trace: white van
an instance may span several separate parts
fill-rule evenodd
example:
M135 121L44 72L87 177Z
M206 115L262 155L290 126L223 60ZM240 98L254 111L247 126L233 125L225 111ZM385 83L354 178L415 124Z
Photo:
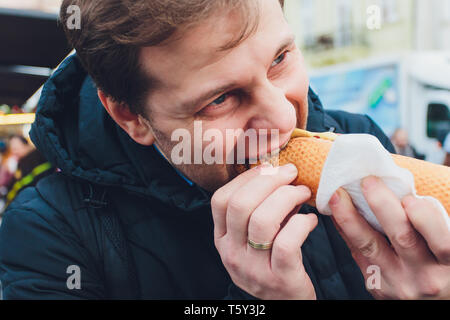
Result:
M310 71L311 86L318 94L323 104L326 109L337 109L357 113L367 114L384 130L387 135L391 135L399 127L406 129L410 135L410 142L419 153L425 154L426 160L437 163L442 163L445 155L439 142L445 134L450 131L450 53L436 52L406 54L372 59L328 67Z

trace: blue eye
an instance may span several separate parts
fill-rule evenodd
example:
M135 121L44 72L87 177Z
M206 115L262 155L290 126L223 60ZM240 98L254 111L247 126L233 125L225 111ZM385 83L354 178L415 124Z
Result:
M224 94L222 95L211 103L211 105L219 105L223 103L224 103L228 96L228 94Z
M207 116L218 117L226 114L235 108L239 106L240 102L240 95L238 90L233 90L221 95L219 97L202 109L197 112L201 116Z
M281 63L285 59L286 53L285 51L284 53L280 55L277 59L274 60L271 66L273 67Z

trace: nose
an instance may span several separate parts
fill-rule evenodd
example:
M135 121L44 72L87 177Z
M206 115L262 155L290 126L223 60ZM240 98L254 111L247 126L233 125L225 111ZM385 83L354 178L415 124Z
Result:
M262 129L266 129L268 130L275 129L279 130L280 138L289 133L295 128L296 122L296 112L294 107L291 102L287 99L284 91L280 88L275 86L268 81L267 81L255 90L252 99L253 102L250 121L248 122L249 127L257 130Z

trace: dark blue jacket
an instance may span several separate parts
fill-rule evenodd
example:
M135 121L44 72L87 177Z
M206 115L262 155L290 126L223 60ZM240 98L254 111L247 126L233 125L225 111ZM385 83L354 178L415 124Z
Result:
M214 246L213 227L210 205L211 194L196 186L191 186L151 147L145 147L136 143L112 121L99 102L93 81L86 74L76 57L72 56L65 61L45 85L31 133L32 140L49 161L62 171L40 181L36 187L26 188L7 209L0 230L0 277L3 287L3 296L7 299L104 299L108 298L179 299L242 299L251 297L233 285ZM319 215L319 223L302 247L304 265L313 283L318 299L366 299L372 297L365 289L364 280L347 247L333 225L329 217ZM375 135L390 151L394 151L388 139L369 117L336 111L324 111L317 96L310 90L308 129L312 131L328 131L333 128L336 132L345 133L365 132ZM72 273L69 266L77 266L81 272L81 288L69 289L67 282ZM310 212L315 209L304 206L300 212Z

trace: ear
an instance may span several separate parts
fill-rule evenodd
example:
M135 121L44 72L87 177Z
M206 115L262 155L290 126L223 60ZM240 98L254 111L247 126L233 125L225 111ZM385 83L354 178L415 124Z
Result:
M153 144L155 140L152 130L148 122L142 116L134 114L135 113L131 112L126 104L115 101L110 97L105 94L100 90L98 90L98 95L104 107L113 120L136 142L142 145L149 146Z

